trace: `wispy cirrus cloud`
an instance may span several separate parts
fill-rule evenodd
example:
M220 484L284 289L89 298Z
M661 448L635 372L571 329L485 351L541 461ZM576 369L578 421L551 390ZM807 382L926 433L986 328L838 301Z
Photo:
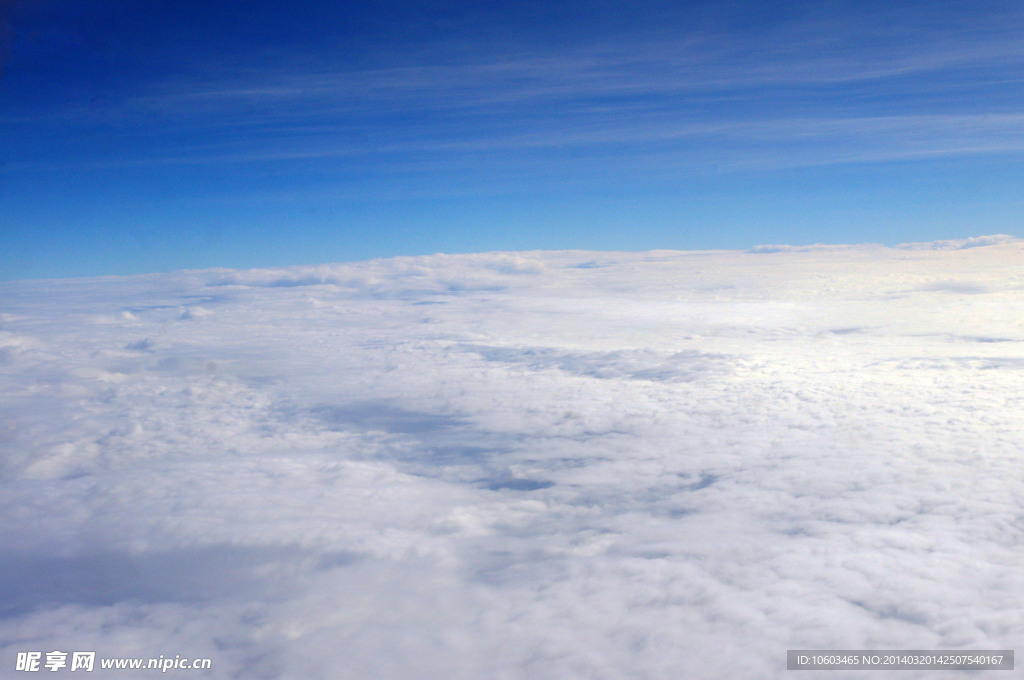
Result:
M1024 65L1024 40L1014 28L1021 18L1012 12L984 14L969 28L888 11L890 23L858 17L839 29L821 18L798 19L772 26L762 33L732 32L667 35L668 31L649 31L626 40L594 39L557 50L538 44L496 50L470 40L452 46L420 43L360 67L334 62L327 53L291 54L286 67L266 56L250 62L186 62L184 75L150 82L99 111L66 110L64 124L74 126L98 122L130 135L158 121L167 136L198 131L197 140L162 151L158 131L151 157L156 163L178 158L213 161L299 160L428 151L442 153L603 146L610 155L642 152L645 144L679 143L686 154L686 140L723 142L725 167L730 155L743 155L746 145L783 147L821 142L821 159L885 158L871 149L845 154L840 147L877 136L892 150L890 156L1020 151L1014 124L1023 111L1007 95L1022 89L1012 75ZM950 78L967 72L971 77L951 85ZM780 153L781 165L793 163Z
M161 155L89 161L86 167L111 168L311 162L348 160L364 162L363 170L380 167L429 169L442 156L450 168L465 166L513 168L524 164L535 173L551 153L571 151L582 159L598 157L640 162L650 169L714 163L719 170L770 169L883 162L944 157L1015 154L1024 152L1024 113L982 114L918 114L841 118L809 117L723 121L674 121L670 115L650 116L645 126L637 127L634 115L603 115L586 128L572 124L555 124L540 130L513 130L501 135L484 130L465 130L454 133L445 125L421 126L415 135L395 135L389 140L367 128L361 134L340 126L316 126L315 131L300 123L276 129L280 137L269 139L259 131L237 142L170 150ZM81 162L37 163L35 168L80 167ZM30 170L33 164L11 164ZM254 148L255 141L262 140L261 148Z

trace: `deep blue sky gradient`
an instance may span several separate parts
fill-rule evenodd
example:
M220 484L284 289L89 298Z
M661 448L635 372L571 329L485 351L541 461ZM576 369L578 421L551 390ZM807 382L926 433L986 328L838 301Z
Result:
M923 241L991 233L1020 234L1024 195L1024 2L1001 2L501 2L315 2L67 0L0 0L0 279L135 273L185 268L289 265L444 251L551 249L745 248L764 243Z

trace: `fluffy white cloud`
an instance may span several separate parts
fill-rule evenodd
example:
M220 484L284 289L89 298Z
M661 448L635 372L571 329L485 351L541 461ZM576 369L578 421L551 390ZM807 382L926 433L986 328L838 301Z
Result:
M138 277L3 284L0 324L0 513L6 536L0 561L0 663L11 673L17 650L94 649L101 656L202 656L214 659L213 678L711 678L784 677L787 648L1012 648L1021 637L1024 404L1023 242L982 236L955 247L770 248L771 252L533 253L419 257L282 270L200 271Z

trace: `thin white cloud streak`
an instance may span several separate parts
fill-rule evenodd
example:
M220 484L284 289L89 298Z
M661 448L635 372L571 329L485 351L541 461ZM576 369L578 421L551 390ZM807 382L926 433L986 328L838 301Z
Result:
M833 26L815 25L757 40L750 36L720 35L668 40L656 36L644 41L588 45L565 53L513 56L499 61L471 60L453 64L431 64L437 57L430 51L409 56L417 65L339 72L315 63L297 71L268 69L236 79L167 83L171 92L138 102L160 109L187 109L206 100L215 106L225 101L286 102L306 100L351 101L351 106L373 106L376 110L403 109L408 99L442 110L483 108L496 105L646 94L710 93L773 86L825 86L971 68L998 68L1020 65L1024 42L1010 25L972 33L959 30L936 35L911 29L885 36L883 44L865 48Z
M446 169L490 167L527 167L536 173L539 163L556 169L560 163L537 156L552 151L576 150L586 157L607 157L652 170L669 168L698 170L713 165L719 170L758 170L899 161L959 156L1017 154L1024 152L1024 113L905 115L840 118L800 118L684 123L661 119L637 128L628 115L583 129L578 126L515 133L498 137L467 134L456 140L435 129L403 141L375 142L354 140L339 129L342 139L321 138L313 142L276 143L261 151L213 149L197 154L89 162L84 165L93 169L156 166L267 163L344 159L364 161L361 170L383 169L414 172L436 169L436 156L444 156ZM38 163L8 163L9 169L37 170L82 167L82 163ZM492 157L495 152L517 152L513 157Z
M1022 149L1019 99L1008 95L1022 84L1014 75L1024 66L1019 11L980 13L969 26L952 25L942 16L933 21L897 9L882 17L849 16L844 26L813 18L775 27L761 36L721 33L668 38L656 32L615 42L581 44L556 54L534 46L508 50L498 59L480 45L422 46L389 58L389 63L358 70L340 69L322 56L291 57L292 68L190 64L191 76L155 84L100 111L69 111L64 125L102 120L130 142L146 139L146 155L66 160L9 160L6 171L246 163L289 163L353 158L362 167L403 171L397 164L489 170L559 175L565 162L559 153L580 151L585 158L575 169L585 172L595 156L628 168L650 163L650 172L767 170L824 165L887 162L973 155L1019 154ZM195 132L193 144L163 143L149 128L156 119L168 133ZM501 151L515 152L508 158L494 158Z

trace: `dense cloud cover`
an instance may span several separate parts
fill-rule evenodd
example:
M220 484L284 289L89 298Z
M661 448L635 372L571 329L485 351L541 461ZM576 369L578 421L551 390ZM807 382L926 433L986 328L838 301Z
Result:
M9 676L18 650L96 650L99 656L188 656L214 659L206 678L785 678L786 648L1012 648L1024 635L1020 604L1024 591L1024 242L1004 237L901 247L763 248L751 252L535 253L435 256L271 270L209 270L132 277L0 283L0 522L0 675Z

